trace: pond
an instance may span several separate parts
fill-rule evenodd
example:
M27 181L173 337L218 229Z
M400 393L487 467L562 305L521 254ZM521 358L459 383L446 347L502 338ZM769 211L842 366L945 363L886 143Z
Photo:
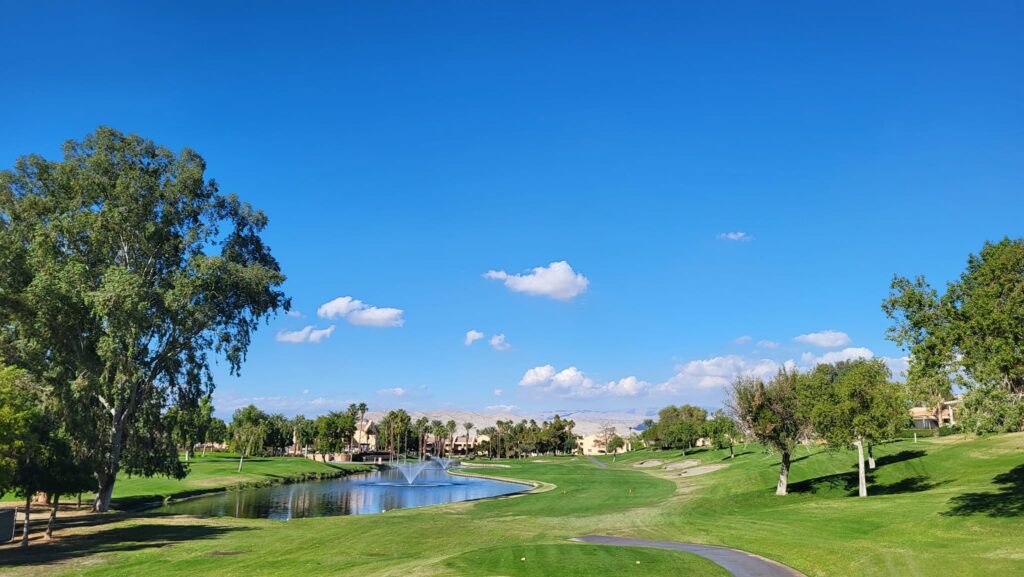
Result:
M378 472L330 480L271 486L220 493L179 501L157 508L155 512L201 516L229 516L243 518L263 518L281 520L296 518L341 515L377 514L393 509L417 507L495 497L527 491L531 488L524 484L453 475L442 469L427 469L419 471L411 483L401 469L389 469Z

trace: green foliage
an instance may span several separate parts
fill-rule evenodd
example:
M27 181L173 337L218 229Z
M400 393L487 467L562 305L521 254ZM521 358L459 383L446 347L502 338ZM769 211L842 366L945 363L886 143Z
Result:
M912 360L908 381L935 395L948 392L947 380L964 375L967 385L999 385L1014 393L1024 393L1024 349L1019 344L1024 341L1024 239L1005 238L996 243L986 242L978 255L969 255L966 269L957 281L949 283L946 293L940 296L921 276L912 281L898 275L892 282L890 294L882 308L894 323L887 333L890 339L911 351Z
M706 424L706 433L711 439L716 449L732 448L735 442L742 437L742 435L735 420L722 411L717 411L713 416Z
M134 474L182 474L166 422L161 416L168 403L187 407L213 389L210 353L226 358L231 372L237 374L258 324L289 302L279 289L285 278L260 235L268 219L236 196L221 194L215 181L205 179L205 161L189 148L177 154L140 137L101 127L81 141L68 141L62 161L49 161L35 155L18 159L12 170L0 172L0 251L4 273L0 280L0 350L56 392L57 399L65 406L66 425L92 450L100 485L97 509L105 510L117 473L123 468Z
M1002 433L1014 432L1024 430L1024 398L1018 395L1011 394L1005 387L995 386L979 386L967 392L964 396L958 424L964 430L979 434Z
M659 411L657 422L649 422L641 437L648 443L666 449L670 448L685 449L694 446L698 439L704 436L707 418L707 411L701 408L690 405L683 405L679 406L669 405Z
M799 391L800 375L796 370L782 369L767 383L759 379L740 377L733 386L733 397L732 402L743 428L766 446L783 454L789 454L793 449L809 432L809 424L805 415L800 410L800 398Z
M621 437L615 434L608 442L606 448L606 452L611 453L615 453L620 450L625 446L625 440Z
M820 364L803 377L806 382L800 388L800 398L801 408L814 432L828 441L830 448L839 449L848 447L857 440L872 444L893 438L907 420L908 404L902 386L888 380L892 374L881 359L858 359L834 364Z
M12 367L0 366L0 495L13 488L19 460L25 452L33 450L35 440L31 435L34 421L38 418L39 396L25 371Z

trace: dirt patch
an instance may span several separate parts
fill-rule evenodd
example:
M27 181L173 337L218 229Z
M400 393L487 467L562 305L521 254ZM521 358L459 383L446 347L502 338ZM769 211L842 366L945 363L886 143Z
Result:
M713 465L708 465L696 467L684 470L678 475L681 477L690 477L697 476L713 472L727 467L729 465L721 464L717 464Z
M639 468L647 468L656 467L662 465L665 461L654 459L656 460L645 460L634 464L633 466Z
M667 470L672 470L685 469L693 467L700 465L700 461L696 459L687 460L671 463L664 468Z

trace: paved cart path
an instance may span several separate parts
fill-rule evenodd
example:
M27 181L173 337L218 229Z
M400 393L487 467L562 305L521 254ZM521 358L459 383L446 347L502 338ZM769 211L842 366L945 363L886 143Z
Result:
M685 551L704 557L721 566L736 577L805 577L802 573L776 562L747 552L723 547L667 541L660 541L593 535L575 538L574 540L594 544L658 548Z
M587 458L600 468L607 468L607 464L604 463L593 456L587 456Z

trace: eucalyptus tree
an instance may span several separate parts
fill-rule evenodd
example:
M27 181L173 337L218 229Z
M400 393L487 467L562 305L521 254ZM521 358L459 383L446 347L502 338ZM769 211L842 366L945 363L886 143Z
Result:
M268 433L268 426L269 416L254 405L250 404L235 411L229 428L230 434L229 446L239 454L239 463L237 471L241 471L245 458L255 453L262 453Z
M782 496L787 494L792 452L800 440L806 437L809 427L805 415L801 412L799 402L800 374L795 370L783 368L767 383L756 377L739 377L732 386L732 408L746 430L765 445L780 454L780 471L776 494Z
M67 422L77 438L88 439L96 456L98 488L94 509L106 512L118 473L183 475L184 471L176 456L161 416L167 405L184 405L211 392L214 386L210 365L213 356L223 356L232 374L238 373L258 324L290 303L279 288L286 279L261 236L268 219L236 196L222 194L216 182L205 177L205 160L187 147L177 154L146 139L102 126L82 140L65 143L63 161L50 161L34 154L17 160L12 170L0 172L0 256L5 274L0 277L0 353L50 386L63 404L76 408Z

